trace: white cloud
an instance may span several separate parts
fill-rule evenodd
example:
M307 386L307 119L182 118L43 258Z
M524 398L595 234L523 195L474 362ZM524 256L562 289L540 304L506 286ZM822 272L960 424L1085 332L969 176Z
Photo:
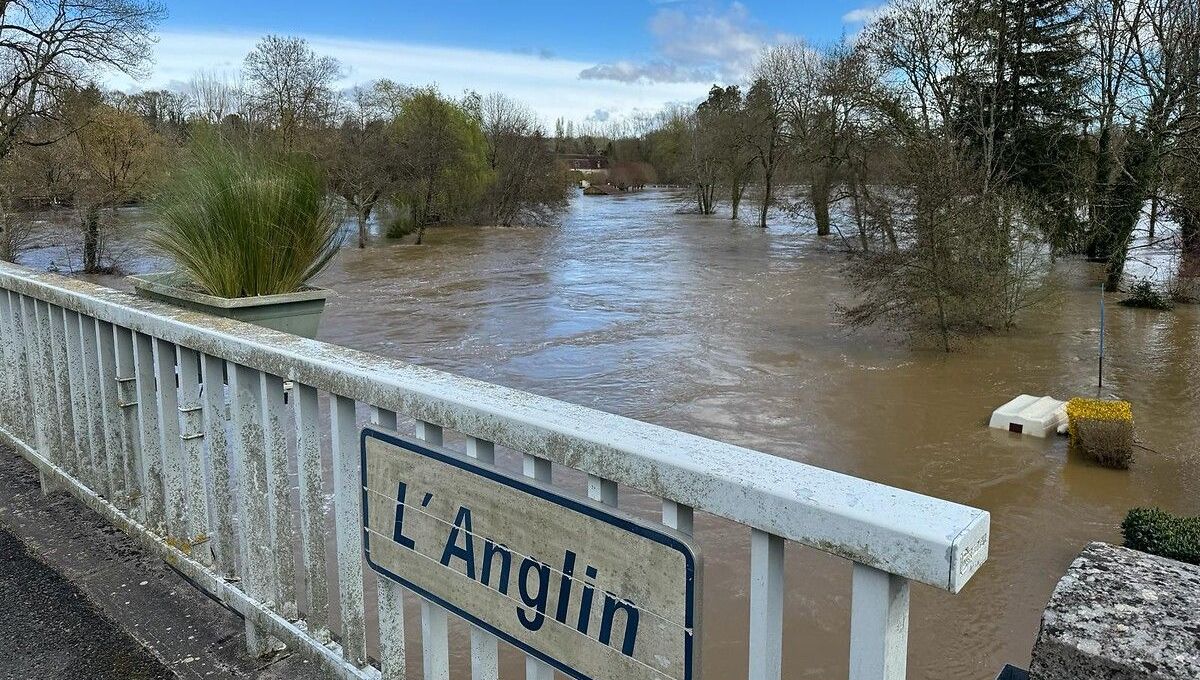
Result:
M842 16L843 23L850 24L858 24L869 23L881 15L886 7L886 5L873 5L858 8L850 11Z
M658 110L671 102L691 100L704 95L709 83L684 83L652 84L580 79L580 73L592 65L586 62L554 58L542 52L529 54L385 41L369 41L337 37L305 35L314 51L336 57L347 70L341 86L387 78L415 85L437 84L446 94L456 95L469 88L482 92L501 91L527 103L549 124L558 117L582 122L601 108L614 118L624 117L637 111ZM153 73L147 80L134 81L124 76L113 76L106 84L120 89L161 88L188 81L197 70L236 71L260 36L256 34L167 31L160 34Z
M753 21L744 5L734 1L725 12L688 13L680 9L664 8L656 12L649 22L649 29L656 42L657 58L643 62L621 61L598 64L580 72L581 79L612 80L630 83L712 83L716 81L731 82L743 79L761 50L770 43L782 40L785 36L771 36Z

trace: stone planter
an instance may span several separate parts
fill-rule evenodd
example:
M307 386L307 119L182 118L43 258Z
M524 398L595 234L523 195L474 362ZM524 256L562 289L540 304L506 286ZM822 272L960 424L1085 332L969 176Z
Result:
M291 293L235 298L221 298L196 291L183 286L180 277L174 272L162 272L127 277L132 280L137 295L187 309L246 322L308 338L315 338L318 329L320 317L327 299L334 294L331 290L319 288L309 288Z

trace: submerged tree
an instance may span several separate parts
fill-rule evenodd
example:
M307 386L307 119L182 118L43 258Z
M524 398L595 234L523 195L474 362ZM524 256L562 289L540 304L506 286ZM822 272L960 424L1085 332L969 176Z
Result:
M84 119L75 135L75 148L78 152L78 162L83 171L79 178L74 201L79 214L83 248L83 272L95 272L101 269L104 250L101 210L113 208L145 195L155 175L161 171L162 147L161 137L137 114L116 108L106 103L100 103L82 112Z
M843 319L854 328L882 322L919 338L932 337L943 351L950 351L959 339L994 329L1011 327L1020 311L1040 301L1043 249L1038 233L1030 226L1021 197L959 151L936 140L912 142L904 151L901 169L908 190L889 201L889 218L898 236L898 248L856 253L847 268L851 283L859 295L858 303L842 308Z
M543 224L551 222L566 206L568 198L568 184L563 170L555 160L551 147L533 112L522 104L501 93L491 93L479 98L478 119L484 139L486 163L490 174L488 187L481 196L473 221L502 226L510 226L516 223Z
M403 167L399 143L386 107L381 102L382 89L378 84L370 89L359 87L352 89L344 98L340 123L330 134L327 143L321 145L317 154L325 169L330 187L346 204L356 220L358 248L365 248L367 239L367 225L377 205L396 188L402 177Z
M754 80L747 94L745 106L747 118L747 138L758 166L761 190L758 226L766 228L769 211L775 200L774 190L778 172L790 150L791 140L787 127L786 110L791 91L788 86L795 81L801 46L791 44L773 48L766 52L756 67Z
M485 189L489 176L486 155L486 143L477 121L457 103L443 97L434 88L425 88L413 92L403 104L399 115L393 124L401 159L401 177L398 194L410 212L412 223L417 231L416 243L422 243L426 227L436 222L452 220L465 208L473 205Z
M738 220L741 201L753 175L752 169L756 159L751 151L748 133L748 123L741 90L736 84L723 87L715 85L710 90L708 98L697 108L698 124L697 134L705 136L713 151L719 185L724 187L730 202L730 219Z

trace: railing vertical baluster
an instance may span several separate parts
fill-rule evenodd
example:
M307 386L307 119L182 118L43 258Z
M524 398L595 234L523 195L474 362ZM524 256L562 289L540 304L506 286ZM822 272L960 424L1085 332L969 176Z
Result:
M907 579L858 563L853 564L850 649L850 680L904 680L906 673L908 633L909 584Z
M59 375L62 367L57 360L55 326L55 319L61 320L60 310L54 305L44 302L39 307L39 320L43 369L42 373L43 387L47 400L51 406L50 427L53 432L52 443L55 463L64 470L72 471L76 465L73 446L67 426L70 418L67 404L70 399L64 399L60 388ZM46 488L46 476L42 475L43 488Z
M380 664L383 677L387 680L401 679L407 677L407 668L403 590L400 584L380 576L377 580L380 647ZM371 422L383 428L397 430L397 417L394 411L373 407L371 413Z
M155 374L157 383L156 402L161 438L162 468L167 535L175 539L186 542L190 539L186 524L185 466L179 419L179 400L176 367L176 350L174 344L156 337L153 342Z
M331 428L335 505L335 524L342 631L341 640L344 658L358 666L367 664L366 649L361 501L362 486L360 474L359 442L356 419L355 399L334 394L331 399Z
M180 419L180 438L185 474L187 508L186 517L186 536L192 551L192 556L210 567L213 563L212 535L209 526L209 485L205 475L203 407L200 382L200 355L195 350L177 345L175 359L179 374L179 384L178 411Z
M613 507L617 507L618 503L618 487L617 483L588 473L587 480L587 491L590 499L598 501L605 505Z
M48 303L32 298L34 317L33 350L36 354L35 364L37 375L36 389L41 407L39 418L42 424L44 453L45 457L59 467L63 466L65 456L61 440L62 435L57 401L53 382L53 355L50 340L50 311ZM48 490L44 473L41 477L44 490Z
M228 408L227 410L224 376L226 364L223 359L207 354L201 354L202 401L204 406L204 428L211 489L211 510L215 536L211 542L216 568L221 575L232 576L235 572L239 543L234 527L233 518L237 508L233 482L231 478L229 445L227 435Z
M472 625L471 634L472 680L497 680L499 676L498 663L498 640L494 635ZM495 447L493 442L473 437L468 437L466 451L469 456L475 459L481 464L495 465Z
M97 319L84 314L78 314L80 340L82 351L81 357L85 390L87 421L89 428L89 439L95 474L96 485L92 488L111 501L114 499L114 488L116 484L112 452L108 450L105 438L105 425L97 329Z
M98 472L96 465L96 457L92 447L90 426L83 366L84 361L80 329L80 315L76 312L64 309L64 328L67 362L67 376L71 398L75 440L79 462L78 479L86 485L94 489Z
M552 465L550 460L542 458L529 454L523 454L523 472L525 476L550 484L552 480ZM554 675L552 667L535 657L526 655L526 680L553 680Z
M294 549L295 534L292 519L291 487L286 432L287 407L285 403L284 381L281 377L267 373L259 373L263 407L262 422L268 475L267 480L271 538L275 557L274 561L276 590L275 601L279 604L278 611L289 620L294 620L299 616L296 599Z
M298 482L300 494L300 514L303 563L305 567L305 599L307 606L307 622L309 633L318 639L327 641L329 637L328 602L329 597L326 573L324 491L320 444L318 391L311 386L296 382L293 388L292 400L296 437Z
M138 420L140 425L139 438L142 455L142 483L145 523L151 530L161 534L165 533L164 490L162 475L162 448L159 433L159 421L153 338L141 333L134 333L134 341ZM68 331L71 324L68 317Z
M784 538L757 529L752 529L751 542L749 662L749 680L777 680L781 677L784 588L783 577Z
M423 599L421 605L421 620L424 680L449 680L448 623L448 613L442 608ZM443 429L439 426L425 421L417 420L415 432L417 438L435 446L443 445Z
M22 295L7 290L7 295L12 323L12 336L10 340L15 361L12 368L15 390L14 399L18 418L14 429L27 444L34 439L34 410L30 397L31 386L29 381L27 344L25 338L25 327L27 320L23 310Z
M138 402L133 334L130 329L120 326L114 326L115 372L117 407L120 412L120 426L126 453L124 477L127 481L127 494L129 506L136 509L135 515L139 521L145 523L144 483L142 479L143 467L137 410Z
M662 505L662 510L663 524L677 530L690 537L694 533L693 520L693 509L692 507L664 499Z
M58 420L61 433L62 459L65 469L73 476L78 478L80 469L79 449L76 439L70 383L66 354L66 335L64 323L64 311L61 307L50 306L50 342L53 368L52 375L53 387L58 406Z
M17 419L17 410L20 406L20 400L17 395L17 387L15 377L17 362L13 340L13 316L9 301L9 291L0 289L0 356L3 360L5 369L0 377L0 384L3 388L2 401L0 405L0 418L3 422L4 427L15 435L17 431L16 423Z
M237 481L235 493L240 502L238 516L243 558L241 568L246 593L264 603L273 602L276 596L271 565L274 558L269 532L270 521L267 504L268 489L266 457L263 447L262 404L261 384L256 370L242 365L231 365L229 372L234 428L234 468ZM248 651L255 656L261 656L270 650L270 642L265 634L247 620L245 627Z
M31 445L44 457L49 458L48 434L44 415L45 408L42 402L43 392L41 388L39 375L41 362L37 339L37 322L34 299L21 295L20 304L22 327L22 345L25 357L24 365L26 382L29 387L27 397L31 410Z
M123 509L128 509L130 505L129 481L126 474L128 455L122 429L116 377L116 352L113 325L108 322L97 320L95 324L98 358L100 398L108 473L113 482L113 502Z

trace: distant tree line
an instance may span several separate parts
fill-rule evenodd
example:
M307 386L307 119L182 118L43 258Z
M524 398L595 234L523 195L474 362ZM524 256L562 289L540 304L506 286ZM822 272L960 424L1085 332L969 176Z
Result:
M651 162L660 181L690 186L697 212L710 215L722 204L738 219L745 196L754 198L757 224L766 227L774 208L811 218L820 236L839 234L853 253L848 271L860 300L842 311L856 326L882 321L933 334L948 349L956 336L1011 326L1017 313L1040 299L1039 281L1052 258L1078 254L1103 263L1110 290L1122 285L1125 266L1134 248L1176 246L1184 273L1197 273L1200 253L1200 0L894 0L857 36L820 49L800 42L773 47L761 55L747 85L714 86L699 107L673 109L650 121L634 122L633 135L584 136L577 142L619 159Z
M793 42L764 50L746 83L714 86L700 104L606 123L558 121L549 137L530 110L502 95L448 94L384 80L339 92L342 67L298 38L268 36L256 45L238 73L198 72L182 91L102 92L90 84L102 69L141 73L162 9L147 0L31 0L0 4L0 255L13 259L30 239L21 208L32 202L67 205L77 214L83 269L103 268L109 208L146 198L195 134L215 134L280 153L305 155L321 165L329 187L358 225L358 245L365 245L373 217L393 236L411 233L421 242L429 226L444 223L509 225L552 222L566 204L569 190L556 153L606 156L611 180L630 187L656 182L687 186L696 213L751 217L764 228L779 212L811 218L819 235L839 238L851 254L846 271L858 297L841 312L853 326L881 322L932 337L948 349L957 337L1011 327L1020 312L1044 298L1040 283L1054 258L1076 254L1103 263L1109 288L1124 286L1126 263L1139 247L1174 247L1179 254L1179 281L1200 269L1200 7L1200 0L893 0L860 34L821 48ZM1185 300L1183 284L1165 292Z
M569 199L569 181L534 113L502 94L446 96L433 87L417 88L385 80L341 91L337 86L343 71L337 60L318 54L301 38L266 35L246 57L239 73L198 72L182 90L152 90L131 94L100 90L92 83L101 66L138 74L146 61L160 7L136 0L108 0L104 3L62 2L3 3L0 7L0 35L20 45L27 40L29 54L0 49L0 74L7 98L0 105L0 257L13 261L32 239L28 209L69 207L77 217L81 268L91 273L111 267L111 253L106 252L112 208L151 198L164 175L197 136L216 135L275 154L301 154L319 165L328 185L357 224L357 245L366 246L369 221L383 208L386 234L394 237L413 233L420 244L428 226L443 223L493 225L542 224L554 221ZM26 38L25 28L42 26L60 10L74 19L72 33ZM29 61L49 44L59 45L59 56L40 66Z

